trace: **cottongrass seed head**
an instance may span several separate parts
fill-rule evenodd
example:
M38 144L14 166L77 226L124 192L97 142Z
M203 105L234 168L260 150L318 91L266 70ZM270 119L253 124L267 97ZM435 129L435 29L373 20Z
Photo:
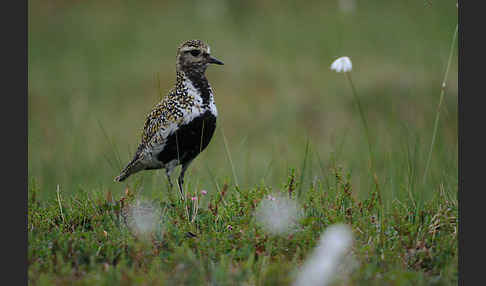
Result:
M348 72L352 70L352 63L349 57L345 56L344 56L337 59L332 63L330 68L335 71L339 73L342 72Z
M296 286L323 286L333 282L337 275L338 269L342 268L342 262L351 246L353 241L353 238L351 229L348 225L342 224L337 224L328 227L321 237L317 247L306 261L300 271L293 285Z
M339 9L340 11L345 13L354 12L356 9L356 0L339 0Z
M136 200L133 204L129 206L127 211L125 220L128 228L134 235L140 238L148 238L155 234L156 235L162 235L162 214L160 209L154 204L146 200Z
M264 227L265 231L275 235L285 234L294 231L298 225L298 219L300 218L301 210L297 202L280 195L268 195L266 198L262 199L257 208L255 214L257 222Z

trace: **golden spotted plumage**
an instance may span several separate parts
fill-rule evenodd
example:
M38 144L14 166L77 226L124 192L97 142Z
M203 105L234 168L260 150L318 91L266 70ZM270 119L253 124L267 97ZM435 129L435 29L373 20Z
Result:
M187 113L195 103L194 100L194 96L189 96L186 88L183 87L178 89L173 90L156 105L149 114L146 119L142 133L142 144L146 144L150 143L154 135L159 131L161 131L173 123L180 123L185 110ZM153 142L157 144L162 142Z
M212 90L205 75L205 71L209 64L215 64L222 65L223 63L210 55L210 47L200 40L191 40L183 43L178 48L176 60L176 85L151 111L146 118L142 132L141 141L133 158L115 179L115 181L121 182L131 175L142 170L165 169L171 186L170 174L177 165L183 165L178 181L181 194L183 193L182 189L184 172L195 157L209 144L216 126L217 111L214 101Z

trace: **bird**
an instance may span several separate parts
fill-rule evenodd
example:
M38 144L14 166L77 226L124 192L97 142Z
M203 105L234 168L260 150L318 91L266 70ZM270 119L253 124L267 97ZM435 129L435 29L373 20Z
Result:
M177 48L176 63L176 84L161 101L155 105L146 118L143 129L140 143L131 161L122 169L120 174L114 178L114 182L122 182L130 176L143 170L152 170L165 169L170 189L173 188L171 174L176 167L181 165L181 171L177 181L182 200L184 200L183 186L185 173L191 163L209 144L215 131L218 114L214 99L214 93L205 74L207 67L211 64L224 65L224 63L211 55L210 46L201 40L189 40L184 42Z

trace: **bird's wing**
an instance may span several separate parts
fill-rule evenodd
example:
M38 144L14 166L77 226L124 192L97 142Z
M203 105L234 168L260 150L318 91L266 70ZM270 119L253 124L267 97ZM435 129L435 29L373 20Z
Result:
M177 103L174 99L172 95L173 91L171 91L168 96L167 96L154 107L147 117L144 126L142 134L142 141L141 145L154 144L163 144L165 139L163 135L173 125L177 123L177 118L180 117L179 111L177 109Z
M160 128L163 128L166 120L167 113L164 109L164 100L156 105L148 115L145 122L142 134L142 144L146 144L151 141L152 138Z
M147 164L145 154L159 151L163 149L167 139L167 135L172 132L178 125L182 115L182 112L177 108L178 104L174 96L174 91L171 91L168 96L164 97L152 110L147 116L142 133L142 139L132 160L124 168L119 176L115 178L115 181L122 181L132 174L137 172L147 167Z

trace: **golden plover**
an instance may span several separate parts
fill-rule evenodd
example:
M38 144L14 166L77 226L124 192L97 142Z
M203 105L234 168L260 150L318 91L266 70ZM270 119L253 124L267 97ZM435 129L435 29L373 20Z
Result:
M205 75L206 70L209 64L224 65L221 61L211 56L209 46L200 40L190 40L181 44L177 51L176 64L176 72L177 76L175 87L155 106L146 119L142 134L142 139L133 158L115 179L116 182L121 182L131 175L142 170L165 169L171 189L172 185L170 175L176 166L183 165L178 180L178 184L181 195L184 200L183 184L185 172L192 161L208 146L216 127L217 112L213 92Z

